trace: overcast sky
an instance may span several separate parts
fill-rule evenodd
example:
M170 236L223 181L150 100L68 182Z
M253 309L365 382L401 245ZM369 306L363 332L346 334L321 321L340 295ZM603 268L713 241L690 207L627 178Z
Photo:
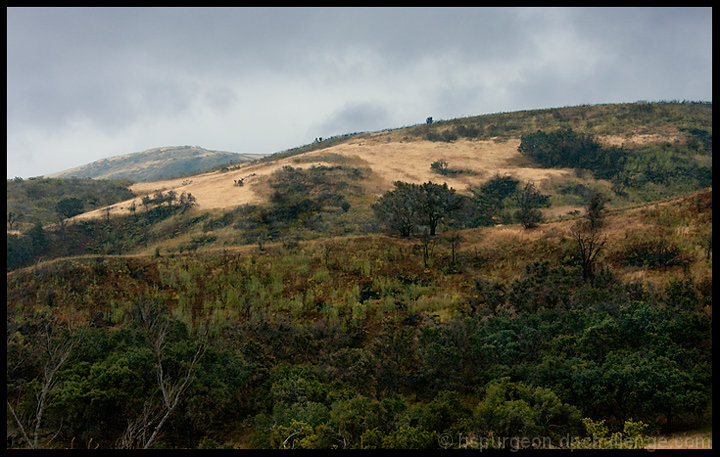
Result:
M240 153L272 153L312 142L316 137L400 127L424 122L429 115L437 120L508 111L588 104L670 100L712 101L712 8L198 8L7 8L7 177L28 177L59 171L107 157L164 146L187 145Z

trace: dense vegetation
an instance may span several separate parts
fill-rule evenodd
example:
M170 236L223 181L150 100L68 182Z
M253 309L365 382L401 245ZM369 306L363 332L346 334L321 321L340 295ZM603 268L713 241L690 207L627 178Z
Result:
M192 367L190 380L153 445L177 447L218 446L288 447L457 447L457 439L445 443L446 436L463 436L469 445L480 437L546 437L557 446L565 436L588 436L582 418L605 422L610 431L622 431L627 420L648 424L647 434L701 425L710 420L712 365L711 315L712 291L710 278L683 275L680 268L666 285L623 281L611 272L624 264L612 260L625 249L613 245L603 269L590 281L584 281L571 249L545 240L523 246L485 248L481 255L467 249L458 254L458 273L445 273L450 250L437 251L432 266L426 269L414 244L386 238L371 237L294 245L269 245L243 254L230 251L202 255L147 258L101 258L55 262L8 277L9 354L19 363L9 366L9 399L19 417L32 418L34 394L42 390L43 369L54 353L33 342L46 337L61 349L68 340L75 342L47 397L40 438L49 439L59 430L55 445L121 446L130 425L141 422L144 405L161 416L164 410L156 374L161 365L168 386L178 386ZM525 267L513 280L503 280L495 269L505 256L526 260ZM689 200L673 214L707 218L709 210ZM166 331L162 346L156 346L150 323L154 312ZM11 420L8 445L24 445L22 434Z
M57 206L60 201L70 199L78 199L81 203L80 212L86 212L129 199L135 196L128 188L133 182L129 180L96 180L88 178L57 179L47 178L33 178L25 180L21 178L7 179L7 214L13 213L15 220L12 229L27 230L37 223L44 225L58 222L58 215Z
M10 271L43 260L61 257L89 254L118 254L127 253L140 248L147 248L148 244L177 236L183 228L182 224L162 224L174 215L183 216L188 209L194 206L194 197L183 193L179 197L172 191L165 194L160 192L142 197L143 206L134 209L131 215L120 217L109 217L76 221L70 224L63 223L45 230L38 221L25 235L7 234L7 270ZM196 224L205 219L202 215L183 219L188 225ZM75 206L69 204L69 209L78 210ZM71 200L60 200L65 203Z
M577 168L591 171L596 178L610 180L613 184L612 191L621 197L626 197L629 191L642 195L644 199L657 194L660 188L665 188L660 195L670 195L686 189L708 187L712 185L712 147L697 140L696 134L692 132L684 144L672 143L629 149L601 146L592 135L576 132L568 128L548 132L540 131L522 136L519 151L544 167Z

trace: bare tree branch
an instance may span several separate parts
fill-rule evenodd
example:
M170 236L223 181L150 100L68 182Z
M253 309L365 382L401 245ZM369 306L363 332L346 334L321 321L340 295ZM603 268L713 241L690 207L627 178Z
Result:
M13 416L30 448L37 449L43 425L43 417L47 408L48 396L57 383L57 373L66 362L78 340L72 328L68 325L69 335L55 336L62 327L55 317L45 317L43 346L46 359L43 367L41 388L36 397L36 402L33 419L28 424L23 424L8 399L7 404ZM26 430L32 426L32 437Z
M23 436L29 445L31 441L28 435L22 422L18 417L14 409L8 399L7 404L7 405L11 412Z
M197 348L183 376L177 379L172 379L165 371L163 365L163 358L168 330L168 324L156 306L148 302L143 302L138 305L140 326L144 331L156 360L155 371L158 389L160 396L159 404L151 397L146 401L141 415L128 423L126 430L118 441L118 446L122 448L150 448L155 442L164 424L179 404L183 394L192 380L194 370L206 350L206 335L202 335Z

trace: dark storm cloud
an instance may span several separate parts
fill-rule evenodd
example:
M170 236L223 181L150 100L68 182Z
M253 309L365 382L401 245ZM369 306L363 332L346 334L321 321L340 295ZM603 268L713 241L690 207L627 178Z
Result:
M242 152L272 152L310 142L313 137L415 124L430 116L440 119L502 111L578 104L670 99L711 100L711 8L175 8L8 8L8 174L25 176L56 171L111 155L176 144L198 144L209 148Z

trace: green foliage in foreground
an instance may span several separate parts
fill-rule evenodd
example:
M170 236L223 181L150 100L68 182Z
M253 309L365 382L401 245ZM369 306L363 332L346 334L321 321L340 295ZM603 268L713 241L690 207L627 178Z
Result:
M622 283L606 271L585 283L578 268L551 262L532 263L512 283L485 279L482 270L474 272L475 286L464 277L424 271L416 257L398 247L374 244L371 238L332 248L268 248L252 255L223 254L151 259L105 259L58 262L8 276L8 400L20 417L31 417L48 357L41 342L48 329L41 316L56 314L54 338L75 338L77 342L48 392L40 443L60 447L95 445L115 447L126 429L160 393L152 342L144 334L136 309L147 302L166 316L170 325L161 352L167 382L183 378L198 343L208 345L179 404L162 429L157 447L223 446L341 448L432 448L486 445L505 447L531 445L520 438L547 437L546 445L561 446L575 436L577 447L593 445L588 436L625 437L706 424L712 395L712 323L704 305L711 302L711 287L701 287L691 279L675 279L662 289L639 283ZM26 446L26 441L9 415L8 447ZM508 439L487 443L488 436Z

